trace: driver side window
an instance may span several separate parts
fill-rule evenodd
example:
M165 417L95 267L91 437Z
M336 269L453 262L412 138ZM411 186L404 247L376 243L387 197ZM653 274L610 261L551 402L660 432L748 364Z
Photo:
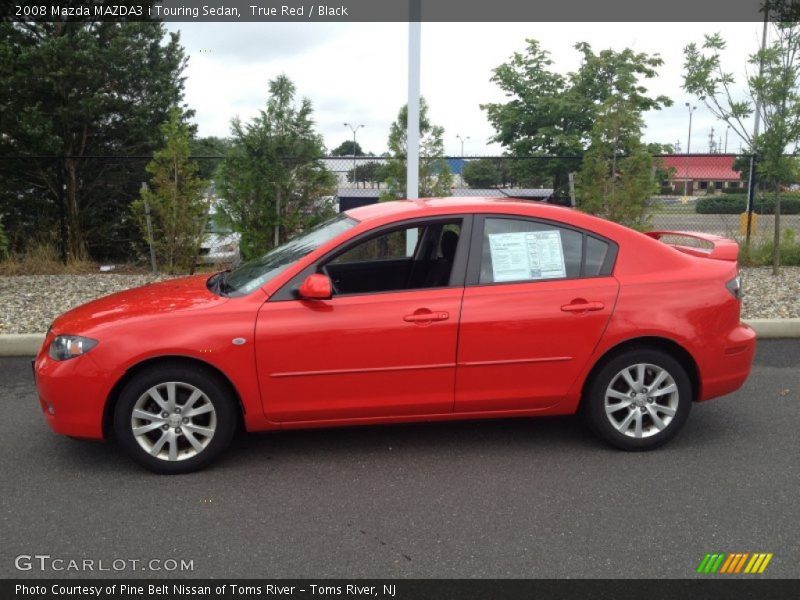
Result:
M413 229L404 229L390 232L384 235L367 240L333 259L329 264L343 264L384 260L395 260L412 258L416 246L416 242L420 237L420 233L425 228L417 228Z
M335 295L358 294L445 287L449 285L456 253L459 244L462 222L460 218L423 224L415 224L391 230L363 240L327 262L321 269L331 278Z

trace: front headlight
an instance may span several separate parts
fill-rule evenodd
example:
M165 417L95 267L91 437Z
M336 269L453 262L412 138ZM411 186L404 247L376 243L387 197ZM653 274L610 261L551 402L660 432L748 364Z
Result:
M49 349L49 356L55 360L62 361L77 357L87 352L96 346L98 342L94 339L73 335L58 335L51 343Z

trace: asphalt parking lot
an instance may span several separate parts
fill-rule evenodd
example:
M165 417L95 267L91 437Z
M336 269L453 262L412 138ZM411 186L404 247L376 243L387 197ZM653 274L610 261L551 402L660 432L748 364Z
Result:
M694 407L683 433L665 448L650 453L628 454L604 447L574 418L493 421L243 435L221 461L205 472L179 477L154 476L131 463L111 444L76 441L51 434L38 410L28 359L0 359L0 390L2 495L0 577L92 576L92 572L17 571L14 562L17 555L49 554L52 558L111 560L192 559L196 577L691 577L706 552L774 552L774 557L763 577L800 577L798 443L800 418L800 341L761 341L754 370L744 389L729 397ZM161 576L175 573L121 571L122 575Z

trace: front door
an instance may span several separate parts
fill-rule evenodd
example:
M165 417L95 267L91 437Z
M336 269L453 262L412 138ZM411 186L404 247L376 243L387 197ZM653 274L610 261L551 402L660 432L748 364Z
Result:
M316 422L451 413L454 395L457 336L464 276L451 278L461 227L461 219L446 222L418 223L359 241L338 256L322 260L316 269L330 276L336 290L329 300L292 299L266 302L259 312L256 328L256 359L265 415L274 422Z

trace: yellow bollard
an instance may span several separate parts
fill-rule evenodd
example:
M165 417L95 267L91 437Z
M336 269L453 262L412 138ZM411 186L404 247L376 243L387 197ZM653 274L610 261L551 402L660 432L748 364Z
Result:
M747 232L747 219L748 213L743 211L740 216L740 234L744 236ZM757 231L758 218L758 214L754 212L751 217L751 235Z

